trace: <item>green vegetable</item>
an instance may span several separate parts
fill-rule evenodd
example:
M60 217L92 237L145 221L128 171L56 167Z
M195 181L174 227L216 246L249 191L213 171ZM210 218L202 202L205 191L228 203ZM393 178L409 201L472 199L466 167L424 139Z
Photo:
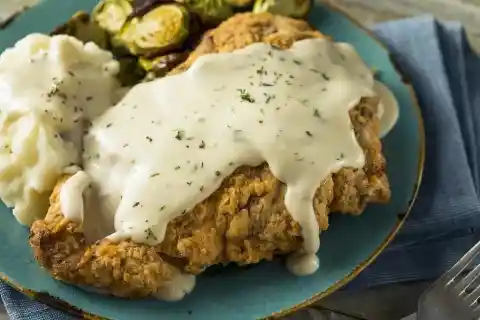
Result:
M225 0L176 0L179 2L184 3L187 8L199 16L201 20L204 24L211 25L215 25L231 17L234 13L231 5Z
M112 35L118 34L129 16L132 13L133 9L131 2L127 0L103 0L95 7L92 14L94 19L100 27L108 32Z
M287 16L295 18L301 18L305 17L308 13L312 6L312 0L256 0L254 5L253 12L257 13L264 12L269 12L275 14Z
M150 59L143 57L139 58L139 64L146 72L151 72L157 76L155 77L160 77L164 76L171 70L177 66L181 63L185 61L188 56L188 52L177 52L171 53L166 55L157 57L152 59Z
M118 35L118 39L127 47L131 54L136 55L141 55L149 57L156 56L180 47L189 35L190 19L188 11L183 5L175 4L159 5L142 16L134 17L126 21Z
M119 80L123 86L131 86L136 84L140 82L145 75L145 71L139 66L138 61L136 57L123 57L118 59L120 66L120 71L118 76Z
M51 33L52 35L63 34L69 35L74 37L85 43L88 42L94 42L100 47L104 49L108 49L108 36L106 32L97 24L91 19L89 14L85 12L77 12L68 22L58 27Z
M226 2L230 5L234 7L243 8L252 5L254 2L254 0L226 0Z

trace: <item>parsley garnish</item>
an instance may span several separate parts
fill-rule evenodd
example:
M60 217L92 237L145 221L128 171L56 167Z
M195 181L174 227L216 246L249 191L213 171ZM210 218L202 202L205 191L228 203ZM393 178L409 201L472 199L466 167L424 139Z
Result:
M240 98L244 101L251 103L254 103L255 101L255 99L244 89L237 89L237 92L238 90L240 94Z
M150 229L152 228L147 228L145 231L147 235L146 238L147 240L151 238L152 239L156 241L157 239L152 230Z
M184 139L185 133L183 130L178 130L175 136L176 139L179 140L179 141Z

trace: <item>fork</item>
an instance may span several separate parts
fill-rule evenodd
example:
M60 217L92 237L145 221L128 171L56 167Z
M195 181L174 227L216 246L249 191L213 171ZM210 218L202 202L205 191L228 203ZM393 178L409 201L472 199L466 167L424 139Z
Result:
M427 291L423 293L418 302L417 314L413 314L401 320L476 320L480 319L480 305L479 301L480 295L480 263L475 263L476 258L480 255L480 242L479 242L471 249L448 271L439 278ZM472 270L465 275L464 270Z

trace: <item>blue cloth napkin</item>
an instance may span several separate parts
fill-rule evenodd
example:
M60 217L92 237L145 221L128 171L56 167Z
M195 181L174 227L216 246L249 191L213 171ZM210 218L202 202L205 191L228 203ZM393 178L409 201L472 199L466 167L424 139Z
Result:
M387 283L434 278L439 276L480 239L480 203L479 199L480 179L480 102L480 58L473 53L466 39L465 32L459 23L451 22L439 23L429 16L376 25L374 31L389 48L402 71L413 84L421 104L426 132L427 150L423 183L413 210L409 219L400 234L375 263L350 284L349 288L361 288ZM68 319L67 315L51 309L40 303L31 301L5 284L0 284L0 296L11 318L17 320L50 319Z
M426 135L426 159L422 184L411 214L404 227L394 241L371 266L350 284L346 289L355 289L396 282L436 278L451 266L480 239L480 162L480 57L472 51L463 28L459 22L439 22L428 16L380 24L374 27L374 32L387 45L399 67L408 80L413 84L422 110Z

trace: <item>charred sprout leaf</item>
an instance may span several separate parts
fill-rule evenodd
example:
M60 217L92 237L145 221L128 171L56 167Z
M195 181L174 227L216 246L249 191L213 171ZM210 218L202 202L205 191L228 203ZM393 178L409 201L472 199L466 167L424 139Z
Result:
M120 81L123 86L130 86L134 85L138 83L143 79L145 75L145 71L138 65L137 57L123 57L118 59L120 66L120 71L118 77Z
M131 1L125 0L103 0L94 9L92 14L94 19L100 27L108 32L112 35L116 35L121 29L130 14L132 13L133 9Z
M174 68L181 63L185 61L188 56L188 52L179 52L177 53L172 53L162 56L150 59L143 57L139 58L139 64L144 70L148 72L152 72L158 77L162 77L166 75L170 71Z
M131 13L131 17L135 17L142 16L157 6L162 4L166 4L176 2L182 3L184 1L180 0L133 0L133 12Z
M108 48L108 36L104 30L97 24L91 19L89 14L85 12L77 12L68 22L58 27L51 33L52 35L63 34L72 36L80 40L85 43L88 42L94 42L100 47L104 49Z
M234 14L232 6L227 3L227 0L176 0L183 3L188 7L188 9L198 15L203 23L207 25L215 25L226 19L230 17Z
M257 13L264 12L269 12L275 14L287 16L295 18L301 18L306 16L311 8L313 0L256 0L254 5L253 12Z
M177 4L169 4L156 7L141 17L133 17L124 24L119 34L119 39L128 49L133 55L141 55L149 57L159 55L176 48L180 47L189 35L190 18L188 12L184 6Z
M242 8L253 5L254 1L255 0L226 0L226 2L230 5L234 7Z

